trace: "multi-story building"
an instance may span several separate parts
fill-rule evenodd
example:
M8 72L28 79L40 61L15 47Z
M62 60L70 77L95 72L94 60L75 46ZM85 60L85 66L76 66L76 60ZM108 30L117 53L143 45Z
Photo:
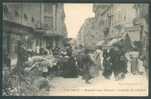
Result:
M92 48L93 46L91 45L94 45L95 40L94 39L95 37L93 36L96 36L95 33L96 32L94 28L94 22L95 22L94 18L90 18L86 19L79 32L78 35L77 45L82 45L87 48ZM89 42L90 41L92 42Z
M117 37L121 35L121 33L125 32L125 29L127 29L127 27L132 27L133 25L133 21L137 14L136 15L136 10L134 8L134 4L107 4L103 3L105 4L94 4L93 7L93 11L95 14L95 18L93 19L95 22L94 21L92 27L93 32L89 33L87 33L87 37L93 33L93 39L90 41L93 42L93 41L97 42L101 40L107 40L112 38ZM96 44L91 44L89 45L93 47L91 48L95 48L93 46ZM86 32L88 28L83 31L84 32ZM85 42L89 41L91 40L88 40ZM84 38L86 38L85 36ZM95 36L96 35L98 36Z
M96 18L98 21L96 22L103 24L104 27L108 27L110 32L109 32L110 34L108 35L116 35L119 33L117 32L122 32L122 29L125 27L129 27L133 25L133 20L136 16L136 12L134 8L133 9L134 4L94 4L93 8L94 10L95 16L96 14ZM99 23L98 25L100 25ZM113 33L115 34L112 34Z
M35 50L37 46L41 47L45 47L47 46L52 47L59 46L59 47L63 46L63 41L65 37L66 39L67 34L66 27L64 20L65 16L64 9L64 5L63 4L55 3L4 3L3 6L3 28L4 44L3 44L6 51L10 54L11 58L17 57L16 56L16 51L17 41L20 40L21 40L25 42L26 48Z
M112 26L121 25L128 26L132 26L133 24L133 20L136 16L136 12L134 8L133 9L134 4L114 4L112 7L112 12L113 20L112 18L113 22L112 20Z
M86 47L87 48L91 49L95 49L96 43L99 41L103 40L107 34L106 30L110 30L109 29L111 22L111 12L110 7L113 5L109 4L94 4L93 9L94 14L95 12L95 16L94 18L90 18L86 19L86 20L80 30L78 36L78 45L80 45L80 44Z
M78 37L78 45L82 45L87 48L91 49L95 49L96 43L99 41L104 39L104 36L106 36L107 32L103 32L106 31L110 26L111 19L110 15L111 17L110 7L113 5L109 4L94 4L93 9L94 14L95 12L95 17L86 19L84 23L79 32Z
M139 26L141 29L141 33L140 31L141 35L140 33L141 45L142 45L140 51L141 52L140 55L142 55L144 59L144 63L145 67L148 67L149 55L149 4L135 4L134 6L135 10L136 8L137 16L134 21L134 25Z
M111 10L112 4L94 4L93 7L93 11L95 14L96 21L97 23L96 24L100 26L102 26L109 27L111 23Z
M143 30L146 32L150 31L149 30L148 26L149 22L149 5L147 4L135 4L134 7L136 11L137 16L135 18L133 23L135 24L133 25L142 25L143 26ZM142 36L143 36L143 35L142 34Z

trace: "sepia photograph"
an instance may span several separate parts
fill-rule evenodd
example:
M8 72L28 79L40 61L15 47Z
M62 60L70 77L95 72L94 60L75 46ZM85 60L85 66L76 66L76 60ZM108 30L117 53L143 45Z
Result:
M145 3L65 3L23 2L6 2L2 4L3 8L2 25L3 33L2 57L3 55L2 74L2 95L5 96L148 96L149 86L149 4Z

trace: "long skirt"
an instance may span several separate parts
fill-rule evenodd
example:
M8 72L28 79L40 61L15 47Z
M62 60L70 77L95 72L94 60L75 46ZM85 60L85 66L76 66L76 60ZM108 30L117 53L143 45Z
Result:
M136 74L138 70L138 63L137 59L133 59L131 62L131 72L132 74Z
M63 77L68 78L74 78L78 77L78 73L77 75L78 71L76 65L73 63L75 62L69 61L65 63L64 62L63 71Z
M120 62L113 62L112 65L113 65L112 68L115 78L116 77L121 73L122 70L121 67L122 69L121 64Z
M92 78L93 76L93 78L98 76L99 74L99 70L100 70L98 66L97 65L93 65L89 68L89 72L91 76Z
M103 65L104 67L103 76L107 78L109 78L111 76L112 72L112 66L110 62L106 61L104 61Z

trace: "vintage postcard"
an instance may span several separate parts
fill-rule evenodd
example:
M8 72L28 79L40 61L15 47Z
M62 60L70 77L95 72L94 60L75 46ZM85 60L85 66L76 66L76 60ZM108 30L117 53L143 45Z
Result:
M6 2L2 4L3 6L3 49L3 87L2 91L4 96L148 96L149 86L149 68L148 64L149 60L149 4L145 3L43 3L25 2Z

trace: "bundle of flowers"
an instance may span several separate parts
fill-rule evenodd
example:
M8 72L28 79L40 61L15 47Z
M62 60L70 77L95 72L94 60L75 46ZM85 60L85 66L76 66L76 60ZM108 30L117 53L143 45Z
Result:
M32 57L29 61L26 62L26 66L28 67L24 68L26 69L24 70L28 72L35 68L38 68L39 71L46 72L48 71L48 67L52 68L52 67L56 65L57 61L53 56L36 56Z

